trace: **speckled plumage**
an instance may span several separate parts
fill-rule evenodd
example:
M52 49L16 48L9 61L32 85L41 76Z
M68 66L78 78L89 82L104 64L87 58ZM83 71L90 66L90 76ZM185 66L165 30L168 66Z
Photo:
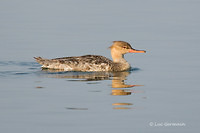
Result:
M112 64L113 62L109 59L105 57L96 55L85 55L85 56L67 57L51 59L44 59L40 57L37 57L35 58L37 62L41 64L43 68L56 69L61 69L65 71L112 71L113 64Z

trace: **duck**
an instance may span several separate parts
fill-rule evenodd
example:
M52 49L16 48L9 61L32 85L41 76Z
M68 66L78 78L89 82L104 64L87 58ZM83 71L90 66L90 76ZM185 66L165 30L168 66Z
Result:
M100 55L90 55L78 56L66 57L50 59L46 59L41 57L34 57L36 61L37 62L42 65L42 68L45 69L51 69L63 71L71 71L90 72L101 72L99 71L114 72L126 71L130 70L131 66L130 65L124 58L124 54L131 53L146 53L146 51L144 50L137 50L131 47L131 46L128 42L122 41L113 41L113 44L109 47L111 52L111 55L113 60L110 60L110 59Z

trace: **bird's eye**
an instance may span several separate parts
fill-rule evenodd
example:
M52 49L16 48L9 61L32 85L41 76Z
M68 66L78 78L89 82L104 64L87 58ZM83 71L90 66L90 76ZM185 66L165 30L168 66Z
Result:
M124 49L126 49L126 46L123 46Z

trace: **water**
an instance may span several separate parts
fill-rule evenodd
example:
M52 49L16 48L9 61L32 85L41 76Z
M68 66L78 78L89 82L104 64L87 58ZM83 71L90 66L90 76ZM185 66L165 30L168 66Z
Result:
M69 0L65 1L49 1L45 0L41 1L10 1L0 1L0 41L0 126L1 132L7 133L18 132L40 133L47 132L51 133L58 132L93 132L97 133L104 132L110 133L123 132L131 133L136 132L195 132L199 131L199 117L200 107L198 106L199 100L199 69L200 65L199 60L200 39L199 12L200 1L196 0L158 0L140 1L136 0L132 1L73 1ZM58 57L91 54L103 55L110 58L109 47L114 40L123 40L131 43L134 48L147 50L147 54L129 54L125 56L132 66L132 71L119 73L93 73L41 71L39 64L34 61L33 56L41 56L47 58L54 58Z

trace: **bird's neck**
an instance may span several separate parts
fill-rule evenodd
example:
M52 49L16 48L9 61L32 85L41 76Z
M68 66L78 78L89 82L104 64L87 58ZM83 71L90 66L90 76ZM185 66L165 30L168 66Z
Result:
M115 64L114 69L117 71L124 71L130 69L130 66L128 62L124 59L124 55L122 54L118 51L113 48L112 50L111 48L111 54L113 61Z
M113 62L118 63L123 63L125 61L124 56L123 54L122 54L114 48L111 49L111 54L113 61Z

